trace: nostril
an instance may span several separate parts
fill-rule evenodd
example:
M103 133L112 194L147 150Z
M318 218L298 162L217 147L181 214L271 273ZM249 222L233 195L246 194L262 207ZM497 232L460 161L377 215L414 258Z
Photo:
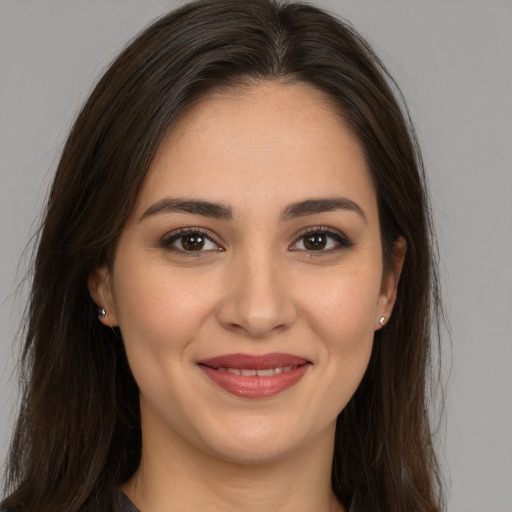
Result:
M267 267L263 265L263 269L255 270L259 267L253 266L249 269L245 265L239 269L239 274L243 277L235 278L231 281L231 288L226 296L219 302L216 313L219 323L227 330L238 332L257 338L265 337L272 333L288 328L296 320L296 311L293 300L289 295L290 291L289 286L279 286L279 277L276 272L264 271Z

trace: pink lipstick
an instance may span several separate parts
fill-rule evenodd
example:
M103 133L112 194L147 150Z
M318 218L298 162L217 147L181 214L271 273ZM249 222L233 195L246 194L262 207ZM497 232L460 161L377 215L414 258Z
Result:
M282 353L270 353L262 355L236 354L228 354L198 361L198 365L213 382L225 390L237 396L254 399L271 397L289 388L298 382L306 372L311 364L308 360L294 355Z

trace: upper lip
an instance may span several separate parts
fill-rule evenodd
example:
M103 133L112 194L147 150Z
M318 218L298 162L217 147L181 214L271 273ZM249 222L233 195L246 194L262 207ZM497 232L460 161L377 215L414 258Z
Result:
M227 354L197 361L197 364L207 366L214 369L221 368L228 368L251 369L259 370L282 367L293 366L300 366L311 362L302 357L285 353L271 353L260 355L256 355L237 353L233 354Z

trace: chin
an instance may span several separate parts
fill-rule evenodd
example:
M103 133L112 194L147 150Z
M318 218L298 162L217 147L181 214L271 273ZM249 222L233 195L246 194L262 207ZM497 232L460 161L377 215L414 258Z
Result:
M276 462L286 457L298 449L297 445L292 446L288 444L267 443L257 442L254 440L254 442L225 445L221 447L217 446L215 455L220 459L235 464L251 466L263 465Z
M254 418L245 422L241 422L235 428L231 428L226 436L224 431L214 438L206 442L210 445L210 450L218 457L224 460L239 464L254 465L274 462L298 452L307 445L312 444L317 437L301 428L301 432L295 430L299 427L303 427L303 423L287 426L285 422L275 421L271 424Z

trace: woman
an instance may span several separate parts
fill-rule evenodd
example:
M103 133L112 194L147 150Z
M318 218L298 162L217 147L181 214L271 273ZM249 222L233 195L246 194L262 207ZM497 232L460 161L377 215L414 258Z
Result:
M155 22L127 47L100 81L78 117L64 149L50 195L38 246L26 334L24 397L10 453L5 511L159 510L436 511L443 509L426 403L431 327L437 325L439 302L420 152L393 83L372 50L351 28L314 7L270 1L210 0L189 4Z

